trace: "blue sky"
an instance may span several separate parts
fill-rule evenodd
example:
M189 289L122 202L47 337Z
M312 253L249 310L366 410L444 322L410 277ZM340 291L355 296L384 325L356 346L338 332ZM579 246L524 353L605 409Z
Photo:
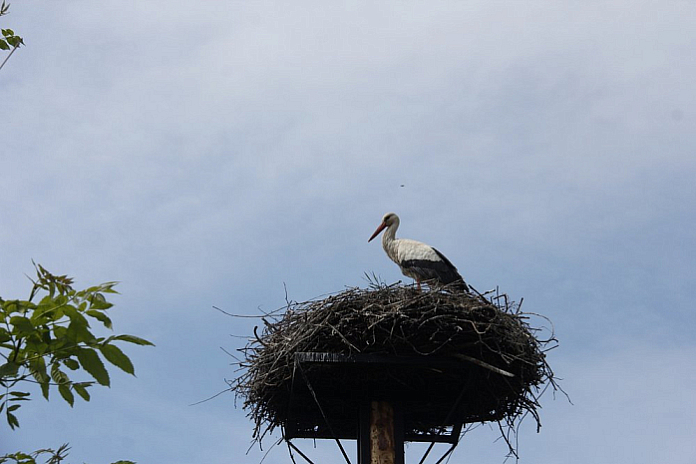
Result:
M72 444L72 462L104 463L127 458L143 463L258 463L264 453L249 447L252 425L229 395L195 406L190 405L223 389L235 370L219 347L234 351L258 321L230 319L212 309L213 304L233 313L254 314L283 306L285 295L300 301L352 286L364 286L363 272L374 272L390 283L403 278L378 245L366 241L386 211L396 211L403 221L398 235L437 245L477 289L500 287L530 310L553 319L560 345L548 359L575 404L549 394L542 399L540 434L530 420L520 433L520 462L693 463L696 459L696 352L694 316L696 199L696 69L693 1L521 2L278 2L78 1L15 1L0 26L13 28L26 42L0 72L3 115L0 200L0 292L4 298L27 296L33 259L56 273L71 274L81 286L120 280L113 315L116 331L140 335L158 344L156 348L125 347L136 365L137 379L114 371L112 389L93 390L93 400L73 407L37 398L22 409L20 431L0 433L0 452ZM506 451L495 430L483 425L470 432L450 462L502 462ZM341 459L334 445L299 444L319 461ZM270 451L265 463L289 463L284 447Z

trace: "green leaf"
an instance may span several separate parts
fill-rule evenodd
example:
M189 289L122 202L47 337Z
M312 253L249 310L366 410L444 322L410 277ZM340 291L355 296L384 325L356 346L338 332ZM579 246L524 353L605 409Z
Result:
M110 386L110 381L108 373L103 364L96 351L92 349L80 349L77 353L77 358L84 369L100 384L106 386Z
M11 314L17 312L21 312L20 309L22 307L19 301L17 300L7 300L9 301L4 301L2 306L3 306L4 313L9 316ZM0 39L0 42L2 42L2 39Z
M60 307L65 305L67 304L69 300L68 296L62 293L61 294L57 296L53 299L53 303L56 307Z
M29 335L24 339L25 345L23 350L24 357L30 357L43 356L48 348L48 344L44 342L41 338L42 334L37 327L37 331L33 334Z
M18 427L19 427L19 423L16 417L12 414L8 412L7 413L6 415L8 423L13 430Z
M77 360L71 358L67 358L62 360L63 364L67 367L72 370L76 370L79 369L79 364Z
M20 365L12 362L8 362L0 366L0 379L3 379L15 377L17 375Z
M75 319L71 321L65 334L66 338L76 344L93 341L95 337L89 330L87 325L82 323L79 319Z
M90 401L90 395L86 388L89 384L83 383L74 383L73 386L74 391L81 397L86 401Z
M39 307L44 306L50 307L55 306L53 303L53 299L50 295L46 295L39 301L38 305Z
M5 50L10 50L10 46L2 39L0 39L0 49ZM10 424L13 429L15 427L12 427L12 424ZM9 422L9 417L8 420Z
M94 293L90 299L90 305L91 309L100 310L104 310L109 308L113 306L113 304L107 301L103 294L99 293Z
M53 363L51 367L51 377L55 383L60 384L65 384L70 382L69 377L65 373L60 370L58 363Z
M74 306L70 305L65 305L63 308L65 315L69 317L71 321L71 324L76 324L83 325L88 327L89 325L87 320Z
M110 318L103 312L98 310L90 309L85 312L85 314L98 320L103 323L105 327L111 329L112 327L112 322Z
M37 382L48 382L50 379L47 373L45 361L44 357L37 357L29 360L28 365L30 372Z
M34 332L35 328L29 319L23 316L15 316L10 318L10 324L15 327L12 331L13 334L22 336L30 334Z
M20 38L22 37L14 36L13 37L9 37L7 38L7 42L14 47L19 47L22 43L23 45L23 40Z
M49 386L50 378L47 373L46 368L45 361L43 357L39 357L33 359L29 361L29 368L30 372L34 378L40 385L44 397L47 401L49 398Z
M94 340L94 335L89 330L89 325L87 320L74 306L66 305L63 310L70 320L65 337L76 344Z
M2 403L3 407L6 402L11 401L16 403L18 402L27 401L31 400L29 399L30 393L26 392L21 392L13 391L8 394L12 397ZM21 406L19 404L15 404L12 406L8 407L8 412L11 412L19 408ZM0 406L0 412L2 409Z
M53 299L46 295L37 305L32 315L31 320L35 323L39 321L47 322L52 321L56 321L62 317L63 313L61 309L57 307Z
M67 328L62 326L57 326L53 328L54 338L59 339L66 338Z
M120 340L139 345L144 346L155 346L153 343L139 337L131 335L117 335L119 336L110 337L109 340Z
M72 407L73 407L74 403L74 396L72 393L68 384L61 384L59 385L58 386L58 390L61 395L66 402Z
M100 345L99 348L102 354L109 362L118 367L124 371L130 374L134 375L134 367L130 359L116 346L108 344L104 345Z
M49 400L49 383L47 382L45 383L41 383L40 385L42 392L42 394L46 400Z
M11 340L12 338L5 328L0 327L0 343L4 343Z

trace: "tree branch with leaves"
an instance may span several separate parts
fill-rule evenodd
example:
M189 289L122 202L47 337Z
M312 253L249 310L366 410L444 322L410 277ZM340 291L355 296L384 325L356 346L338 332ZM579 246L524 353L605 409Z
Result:
M0 70L16 50L22 45L24 45L23 39L15 33L12 29L7 28L5 29L0 29L0 50L9 50L10 52L6 58L0 64ZM5 0L3 0L0 6L0 16L8 15L10 4L6 4Z
M49 399L50 392L56 390L67 403L73 406L76 395L86 401L90 400L89 388L95 385L110 386L110 377L103 360L134 376L134 366L128 357L115 343L122 342L145 346L154 344L135 335L113 335L106 337L97 337L92 331L90 323L97 323L112 330L112 322L107 312L114 305L106 300L106 295L118 293L114 290L115 282L109 282L78 291L72 287L73 280L65 275L60 276L52 274L40 265L35 265L37 274L28 300L5 300L0 297L0 374L0 411L4 414L11 429L20 426L16 412L24 402L30 399L30 393L18 390L25 382L38 384L44 398ZM83 379L77 381L72 378L81 374ZM84 381L85 373L90 375Z

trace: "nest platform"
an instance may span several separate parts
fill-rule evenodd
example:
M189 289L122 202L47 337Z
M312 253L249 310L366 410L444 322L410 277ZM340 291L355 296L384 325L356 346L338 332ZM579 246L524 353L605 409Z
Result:
M244 347L243 373L229 385L244 401L244 406L255 424L254 437L258 440L276 427L282 427L285 438L357 438L360 411L369 400L387 400L399 406L406 441L431 441L456 442L462 424L491 421L503 421L510 425L528 411L537 419L537 391L547 380L553 381L553 375L546 361L544 349L549 340L540 341L535 336L537 329L531 327L518 305L508 303L507 298L490 299L485 296L437 290L418 292L413 287L376 285L368 289L351 289L325 298L302 303L290 302L284 312L264 317L264 328Z

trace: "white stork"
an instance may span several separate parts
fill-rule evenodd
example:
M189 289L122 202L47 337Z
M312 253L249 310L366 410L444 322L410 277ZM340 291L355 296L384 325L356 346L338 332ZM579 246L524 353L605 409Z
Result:
M453 284L454 287L468 292L468 287L454 265L441 253L433 247L418 241L407 239L396 239L395 235L400 223L399 217L394 213L386 213L383 218L382 222L368 240L370 241L386 228L382 238L382 245L389 258L399 266L403 274L416 280L419 292L421 288L421 282L428 281L442 285Z

